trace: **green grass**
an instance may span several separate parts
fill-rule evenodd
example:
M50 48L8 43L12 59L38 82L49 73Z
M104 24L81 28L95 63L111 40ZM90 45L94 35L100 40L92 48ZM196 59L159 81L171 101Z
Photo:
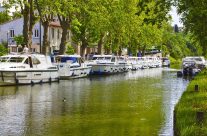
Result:
M187 89L182 96L178 104L176 105L174 113L175 117L174 116L175 120L174 125L175 125L174 129L175 131L175 135L182 136L206 136L207 134L207 70L204 70L191 81L188 86ZM197 116L197 112L203 112L204 114L202 121L198 121ZM198 85L199 87L199 91L197 92L194 91L195 85Z

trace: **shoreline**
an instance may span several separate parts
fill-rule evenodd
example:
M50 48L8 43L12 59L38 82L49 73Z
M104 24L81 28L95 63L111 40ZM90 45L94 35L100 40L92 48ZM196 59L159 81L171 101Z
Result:
M183 94L179 101L176 105L174 111L174 135L177 136L186 136L203 135L207 135L207 108L207 69L204 69L204 70L194 77L190 82L186 90Z

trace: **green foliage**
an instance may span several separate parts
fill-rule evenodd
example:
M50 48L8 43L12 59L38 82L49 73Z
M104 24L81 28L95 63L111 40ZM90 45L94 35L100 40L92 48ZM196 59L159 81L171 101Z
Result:
M14 41L15 41L17 45L23 45L24 43L24 39L23 35L17 35L19 36L14 36Z
M66 54L70 55L75 53L75 50L73 46L69 44L67 44L66 47L67 47L66 52Z
M6 47L2 44L0 44L0 56L7 54L8 51Z
M3 11L5 12L0 12L0 24L4 23L10 20L11 20L11 18L8 13L7 11Z
M21 12L17 11L13 13L12 18L12 19L21 18L22 16Z
M186 32L190 32L194 35L194 39L202 46L203 50L203 55L206 55L207 53L206 43L207 41L207 28L206 24L207 20L207 11L206 9L207 5L207 1L205 0L181 0L177 1L178 10L182 17L183 25L184 23Z

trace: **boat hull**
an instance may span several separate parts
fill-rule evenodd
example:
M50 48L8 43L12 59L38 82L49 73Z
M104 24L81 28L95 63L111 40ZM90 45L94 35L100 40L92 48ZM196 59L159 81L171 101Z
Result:
M35 84L39 84L43 83L59 81L59 78L57 70L33 70L21 71L17 71L1 70L0 73L0 86L14 85L18 85Z
M59 73L60 79L67 80L65 79L70 79L79 78L86 77L90 74L91 68L90 66L86 67L83 67L73 68L59 69Z
M126 65L121 65L107 64L95 64L97 65L92 65L91 75L92 74L97 75L112 74L118 73L125 72L129 70L130 69L125 66Z

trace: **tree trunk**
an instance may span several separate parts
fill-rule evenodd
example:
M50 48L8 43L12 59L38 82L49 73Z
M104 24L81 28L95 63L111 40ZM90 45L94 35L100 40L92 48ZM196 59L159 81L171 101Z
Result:
M29 26L29 6L27 5L25 5L25 7L23 11L23 30L24 44L28 46L28 42L29 36L28 38Z
M85 57L85 52L87 47L87 43L85 39L82 40L81 51L81 55L84 59Z
M30 12L29 16L30 16L29 20L29 24L28 39L28 48L31 49L32 43L33 28L35 24L36 20L36 17L34 15L33 4L33 0L31 0L30 3Z
M59 48L59 55L61 55L65 53L66 49L66 43L67 39L68 27L67 25L61 25L62 29L62 33L61 42Z
M101 34L100 39L98 43L98 54L103 55L103 44L104 34Z
M118 55L121 56L122 52L122 48L120 47L119 46Z
M45 21L47 22L42 22L43 27L44 31L43 38L43 42L42 53L46 55L47 55L47 51L49 46L48 35L49 21Z
M146 47L145 45L142 49L142 55L144 58L145 54Z

